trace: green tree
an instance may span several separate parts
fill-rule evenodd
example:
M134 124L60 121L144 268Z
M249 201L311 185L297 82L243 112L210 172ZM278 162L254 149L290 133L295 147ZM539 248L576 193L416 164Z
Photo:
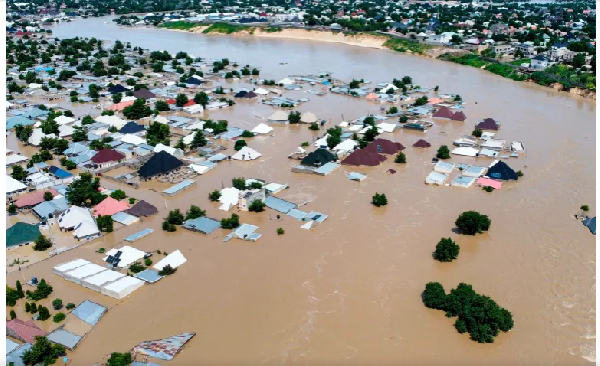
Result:
M125 199L127 196L125 192L123 190L117 189L118 190L114 190L110 195L113 199L120 200Z
M51 201L53 199L53 195L50 191L46 191L44 194L44 201Z
M209 193L209 200L215 202L219 200L221 196L221 195L220 191L216 190L215 190Z
M439 159L449 159L450 157L450 153L449 148L445 145L441 145L437 152L436 157Z
M140 98L135 100L133 104L124 108L123 113L126 118L136 120L149 116L153 113L150 108L146 103L144 99Z
M65 355L65 346L49 342L46 337L36 336L34 345L31 349L23 353L22 358L24 365L33 365L42 364L45 366L54 364L59 357Z
M33 249L36 251L44 251L52 247L52 242L43 235L39 235L35 242Z
M245 178L242 177L232 178L232 186L237 189L240 190L245 190L246 188L246 182Z
M89 115L87 115L82 118L82 125L87 125L95 123L94 119Z
M451 238L442 238L436 246L436 249L434 253L434 258L441 262L450 262L458 257L460 250L459 245L454 242Z
M195 103L202 105L203 108L205 108L209 101L209 99L208 95L204 92L200 92L195 94L194 99Z
M423 96L421 97L416 99L414 103L412 104L415 106L420 106L424 105L428 103L428 98L427 96Z
M110 357L107 361L107 366L126 366L130 365L133 361L130 353L128 352L123 353L113 352Z
M301 119L301 115L300 112L296 111L292 111L288 116L288 119L289 123L294 124L295 124L299 123Z
M425 306L429 308L436 309L444 309L447 301L445 291L443 287L440 283L436 282L429 282L426 286L422 296Z
M257 199L252 202L248 208L250 212L263 212L266 205L262 200Z
M46 120L41 123L41 129L44 134L58 134L59 132L59 127L58 123L54 120L54 117L50 116L46 119Z
M58 298L57 298L52 301L53 308L56 310L60 310L62 308L63 304L62 299Z
M159 271L159 275L164 276L170 275L175 273L177 270L177 269L172 267L168 264L167 264Z
M13 165L11 175L15 180L22 181L26 178L28 174L22 166L18 165Z
M206 215L206 211L195 205L191 205L189 210L186 213L186 215L185 220L189 220L198 218L203 217Z
M178 94L176 98L176 106L178 107L182 107L189 101L188 97L184 94Z
M109 215L99 215L96 219L97 224L100 231L103 232L109 232L107 233L113 232L113 225L114 225L112 217Z
M167 102L160 100L155 102L155 109L159 111L169 111L170 109L170 108Z
M412 84L412 78L409 76L404 76L401 81L402 81L403 84Z
M238 151L242 149L243 147L247 146L247 144L245 140L241 139L237 140L236 141L234 147L235 150Z
M408 117L404 115L400 117L399 120L400 123L407 123L408 121Z
M573 68L578 69L585 65L586 64L585 53L577 53L573 58L572 62Z
M38 306L38 311L39 315L38 320L43 321L48 320L46 319L50 318L50 314L48 308L45 307L41 305Z
M66 305L66 309L69 310L73 309L75 308L75 304L73 303L69 303Z
M29 139L33 133L33 125L29 125L25 126L19 124L15 126L15 133L17 137L20 141L24 143L28 143Z
M277 235L283 235L285 234L285 230L284 229L280 227L281 228L278 228L276 232L277 232Z
M233 229L239 227L239 216L236 214L232 214L230 218L223 218L221 221L221 227L225 229Z
M16 214L18 208L19 207L13 204L10 204L8 207L8 213L12 215L15 214Z
M206 146L207 142L207 140L202 130L197 130L194 134L193 140L190 144L190 148L195 148L202 147Z
M477 128L475 128L472 133L472 136L479 138L482 136L483 131L481 129Z
M16 319L17 315L16 317L16 313L15 311L11 309L10 312L10 319L12 320Z
M184 221L184 217L180 210L176 209L171 211L170 210L167 220L170 224L177 225L182 225Z
M67 189L67 199L72 205L81 206L91 206L99 203L106 197L98 192L98 189L100 185L100 178L96 177L94 178L91 173L80 173L80 179L74 181Z
M315 131L319 130L319 125L316 123L314 122L310 124L309 129Z
M327 131L328 135L326 142L328 147L331 149L338 145L341 141L341 137L342 131L340 127L336 126L337 127L329 128Z
M373 197L371 202L374 206L378 207L386 205L388 203L386 195L383 192L382 194L376 193Z
M141 263L136 261L129 266L129 270L133 273L138 273L145 270L146 269Z
M360 81L353 79L349 84L349 88L351 89L355 89L360 87Z
M112 95L112 102L116 104L121 102L122 98L122 93L116 93Z
M404 153L402 152L400 152L396 155L394 163L399 163L403 164L406 163L406 157Z
M58 313L56 313L53 317L53 322L55 323L59 323L63 321L66 317L66 315L64 313L60 312Z
M467 211L462 213L461 213L455 222L455 224L461 234L470 235L474 235L477 233L481 233L485 231L488 231L491 224L491 220L489 219L487 215L483 215L475 211Z
M151 123L147 130L146 137L149 145L156 146L159 142L169 146L170 129L168 125L157 122Z

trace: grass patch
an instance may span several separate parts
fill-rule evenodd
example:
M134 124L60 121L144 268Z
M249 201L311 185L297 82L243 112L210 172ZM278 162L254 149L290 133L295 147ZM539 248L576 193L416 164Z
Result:
M447 54L440 56L441 59L461 64L479 68L485 66L485 70L501 76L507 78L517 81L523 81L528 79L528 76L519 72L514 68L510 66L491 62L484 60L479 56L474 54L469 54L461 56L454 56Z
M243 31L248 31L252 32L254 29L253 27L240 25L235 25L227 23L218 22L211 25L201 33L206 34L215 33L226 34L230 34Z
M263 29L264 32L271 33L281 32L282 30L282 28L276 27L267 27Z
M157 27L167 29L184 30L189 30L198 26L200 26L196 23L185 21L178 21L174 22L162 23Z
M384 46L395 51L402 52L410 51L414 53L421 54L425 53L429 49L433 48L432 46L424 44L414 41L396 38L389 38L384 44Z
M518 59L520 60L516 60L509 62L509 63L513 65L519 66L524 63L530 63L531 61L531 59Z

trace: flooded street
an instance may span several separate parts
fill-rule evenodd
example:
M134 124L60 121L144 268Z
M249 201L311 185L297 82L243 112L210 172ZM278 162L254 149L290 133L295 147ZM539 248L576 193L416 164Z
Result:
M595 237L571 215L586 203L595 217L595 102L530 84L517 83L477 69L426 58L338 44L228 36L208 36L155 29L121 29L106 17L57 24L52 33L58 38L83 37L125 41L152 50L185 51L197 57L221 58L261 67L261 77L278 80L288 75L330 71L337 79L363 79L378 83L409 75L419 86L440 87L440 93L458 93L465 101L466 122L437 122L427 133L401 130L379 136L403 143L408 164L400 166L390 158L379 167L342 167L326 177L291 173L291 168L299 162L287 158L303 141L312 141L324 131L310 131L306 125L274 126L273 135L250 138L247 145L264 155L256 161L225 161L197 180L195 186L169 199L157 193L171 185L153 182L136 189L103 179L103 187L124 189L131 198L144 199L159 208L159 214L8 276L8 283L33 276L49 280L63 301L77 303L86 298L111 308L70 356L78 366L103 361L110 352L128 350L140 342L193 331L198 334L168 365L320 365L324 364L485 365L555 365L588 364L595 359ZM316 210L330 216L313 230L302 230L298 221L268 209L262 213L240 212L241 222L257 225L262 236L256 243L239 240L221 241L229 231L220 229L207 236L180 228L174 233L164 233L160 225L170 209L187 210L192 203L207 210L207 216L220 219L229 215L207 199L209 191L231 185L231 178L242 176L290 185L275 196L298 203L310 202L301 210ZM523 170L524 177L490 194L479 189L424 185L436 148L470 132L478 121L489 116L503 123L497 138L522 141L528 153L506 161L515 170ZM142 250L181 251L188 260L174 275L140 289L120 302L51 275L52 266L78 257L102 264L97 249L123 245L122 239L147 227L156 231L131 245ZM513 331L498 336L494 344L478 344L454 329L454 320L424 306L420 296L427 281L440 281L448 291L464 281L512 312L515 324ZM321 97L295 90L284 96L311 99L296 110L313 112L318 118L332 121L327 127L371 113L379 113L380 104L339 95ZM228 119L230 126L252 129L277 109L254 101L240 101L231 109L205 113L204 118ZM492 222L490 232L473 237L456 235L452 230L458 214L471 209L488 215ZM452 237L461 247L460 257L452 263L439 263L430 256L441 237ZM390 203L378 209L369 204L374 192L385 193ZM492 160L452 156L452 161L488 165ZM354 171L369 176L359 183L346 179L345 174ZM433 145L422 151L411 145L422 137ZM8 137L8 149L21 150L13 136ZM277 227L284 227L286 235L276 236ZM233 156L232 143L225 153ZM385 173L392 167L397 174Z

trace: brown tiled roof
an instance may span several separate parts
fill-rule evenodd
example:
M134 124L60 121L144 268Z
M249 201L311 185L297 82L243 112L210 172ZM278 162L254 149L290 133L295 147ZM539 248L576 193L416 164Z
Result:
M414 145L413 143L413 147L422 148L426 148L431 147L431 144L426 141L422 139L419 139Z
M22 341L33 344L36 336L44 336L48 333L37 327L33 321L29 320L25 322L19 319L14 319L12 320L7 320L6 323L7 330L7 334Z
M125 158L125 155L122 154L112 149L108 148L105 148L101 150L93 157L92 157L91 161L96 164L100 164L112 161L117 161Z
M373 141L366 147L363 150L367 151L372 153L395 154L400 151L406 149L401 143L395 142L385 139L378 138Z
M345 165L351 165L358 166L362 165L369 166L376 166L380 164L387 159L385 156L367 151L364 149L360 149L355 151L345 158L341 163Z

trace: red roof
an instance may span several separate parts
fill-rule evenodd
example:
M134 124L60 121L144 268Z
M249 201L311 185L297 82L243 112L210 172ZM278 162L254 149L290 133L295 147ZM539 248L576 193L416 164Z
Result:
M463 121L467 119L466 115L461 111L454 113L454 115L452 119L458 121Z
M100 203L93 208L93 215L96 216L113 215L119 212L124 211L130 208L128 204L124 201L119 201L111 197L107 197Z
M167 103L172 105L175 104L176 104L176 103L175 99L171 99L173 98L170 99L166 101Z
M490 118L486 118L486 119L479 123L476 127L483 130L492 130L496 131L499 129L499 125L494 119Z
M117 161L121 160L125 158L125 155L109 148L105 148L101 150L93 157L92 157L91 161L96 164L100 164L109 162L113 161Z
M26 322L19 319L15 319L6 321L7 335L8 335L28 343L35 344L35 336L46 336L48 333L38 327L37 327L35 323L31 320L26 321Z
M450 119L456 121L463 121L466 119L466 115L461 111L457 112L453 112L448 108L443 106L431 117L436 118L445 118Z
M431 144L426 141L422 139L419 139L414 145L413 143L413 147L422 148L426 148L431 147Z
M194 100L190 100L182 106L186 107L191 106L196 104Z
M385 139L379 138L370 143L368 146L363 149L364 150L376 154L380 153L385 154L395 154L400 151L406 149L401 143L395 142Z
M19 31L14 34L17 36L22 36L29 35L27 36L34 34L31 32L27 32Z
M380 164L387 159L385 156L367 151L364 149L360 149L355 151L345 158L341 163L345 165L353 165L358 166L362 165L369 166L376 166Z
M44 202L44 193L48 192L52 193L53 198L59 194L57 190L50 188L52 189L39 190L26 194L22 196L13 203L20 208L25 207L34 206Z

